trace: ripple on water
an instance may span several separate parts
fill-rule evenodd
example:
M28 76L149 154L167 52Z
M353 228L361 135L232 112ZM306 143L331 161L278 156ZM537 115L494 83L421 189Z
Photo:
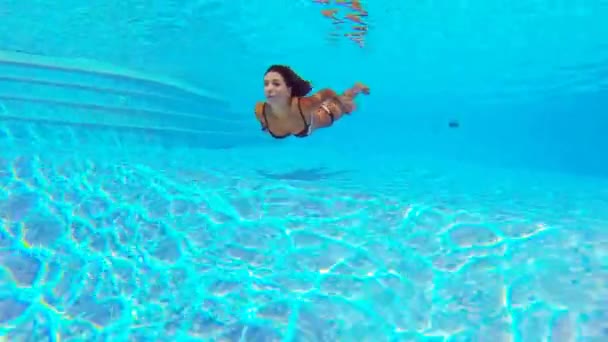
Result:
M452 242L459 247L464 248L476 246L483 246L492 245L498 242L500 238L491 228L483 224L470 224L460 223L451 226L448 233Z
M393 261L388 265L389 269L393 270L401 277L421 287L426 287L432 285L434 277L435 277L434 266L425 259L413 253L404 253L402 258Z
M55 216L45 213L37 213L29 216L29 217L25 222L25 230L24 239L29 245L39 247L37 246L50 247L59 239L61 239L64 232L64 224Z
M338 296L334 297L322 295L313 295L308 297L306 302L301 304L300 318L297 323L298 331L297 341L329 341L348 340L373 341L372 337L382 336L386 332L384 322L380 321L378 316L374 315L366 305L362 303L352 302Z
M538 225L533 224L526 220L510 220L500 225L500 229L503 234L507 237L512 238L525 238L534 234L540 229Z
M42 313L30 312L27 316L27 320L23 320L6 335L6 341L48 341L50 336L52 336L53 321L50 318L48 313ZM23 316L26 313L22 313Z
M220 340L225 339L229 341L243 341L276 342L282 341L282 335L272 328L260 325L237 323L235 323L230 326L226 327L227 332L221 335Z
M552 222L534 221L527 214L483 215L450 206L439 208L404 204L372 195L356 200L329 201L319 189L284 189L262 201L267 196L247 197L247 191L229 193L230 202L186 195L176 181L152 175L152 171L132 171L85 162L67 163L61 169L65 177L58 180L55 167L44 168L45 183L31 180L42 173L21 160L10 163L10 174L0 172L0 260L3 285L14 280L20 296L0 300L0 324L28 313L28 303L14 302L34 286L42 290L44 302L74 319L60 329L62 339L90 339L110 337L122 324L121 317L133 319L129 333L133 339L150 340L163 336L234 340L278 341L286 335L289 324L295 322L295 341L388 340L394 330L407 331L393 339L417 340L425 334L451 334L454 341L506 339L514 327L522 339L542 339L603 338L606 331L606 240L602 222L585 223L573 217ZM44 247L45 261L29 254L28 245ZM50 325L43 321L18 327L25 337L28 330ZM56 312L36 304L48 321L60 318ZM223 196L227 190L210 191ZM231 203L229 214L221 212ZM231 181L219 181L220 187Z
M425 234L420 233L416 234L413 234L407 238L405 244L409 247L413 249L417 254L424 256L430 256L440 252L443 247L441 239L438 234Z
M0 249L7 248L13 245L14 241L14 239L13 235L3 229L4 222L0 219Z
M23 222L35 210L39 200L39 196L35 193L28 190L17 190L19 192L11 191L9 198L0 202L0 218L15 222Z
M576 340L576 316L568 311L560 311L555 313L551 322L550 331L550 340L557 342L567 342Z
M5 250L0 250L0 264L11 272L12 276L17 282L21 286L27 287L32 286L37 279L41 270L42 262L33 256L32 256L21 250L15 249L9 249Z
M330 274L326 274L321 279L319 288L320 292L328 296L336 296L351 300L365 299L367 297L366 286L367 279L353 278L353 277Z
M151 241L146 244L146 250L154 257L160 260L171 263L175 263L180 259L182 255L182 251L179 242L170 236L165 236L155 241Z
M553 315L553 311L542 304L538 304L531 307L524 311L516 312L513 323L514 329L520 337L522 341L541 341L546 339L550 332L550 326Z
M592 310L585 312L579 316L580 332L580 337L592 340L605 341L608 337L608 311L605 307L600 309Z
M15 299L6 297L0 297L0 324L5 325L10 325L9 323L14 320L22 316L29 307L30 303L19 301Z
M292 306L290 301L284 300L278 300L267 303L259 308L257 312L257 317L275 322L279 325L287 325L289 322L290 316L292 313Z
M559 306L565 306L574 309L583 309L594 301L592 295L593 291L585 287L593 283L585 281L585 278L591 278L594 276L574 269L577 262L566 253L560 257L554 255L538 261L534 277L537 281L537 285L539 292L544 300Z
M22 157L18 157L13 160L11 164L12 173L16 179L28 181L33 180L34 176L34 172L35 170L31 159Z
M475 254L472 250L454 250L450 251L446 251L433 257L432 257L433 267L440 271L449 272L457 272L468 265L471 261Z
M404 214L405 218L405 226L410 229L414 233L431 234L439 232L449 221L449 219L445 212L437 208L416 206L412 205Z
M105 327L120 317L124 308L122 302L117 299L102 299L92 295L82 295L67 306L67 312L70 316L82 318L98 326Z
M191 322L189 330L189 334L198 338L209 339L218 335L222 331L226 324L223 324L210 315L201 311L197 311L191 319Z
M97 339L98 333L97 328L90 322L81 320L75 320L75 321L63 328L61 334L62 340L71 341L88 341Z

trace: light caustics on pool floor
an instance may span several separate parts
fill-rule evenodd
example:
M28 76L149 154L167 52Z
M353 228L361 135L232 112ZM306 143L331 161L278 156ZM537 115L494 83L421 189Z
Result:
M471 198L482 210L469 210L465 204L443 203L430 194L416 206L391 195L285 181L238 177L236 171L163 171L146 165L96 161L81 157L52 157L34 153L27 157L12 156L0 158L0 333L11 341L80 340L151 341L201 340L218 341L414 341L422 340L477 341L542 341L598 340L608 335L607 271L608 243L605 221L585 217L586 204L602 204L590 197L564 208L556 185L547 196L554 199L517 212L504 206L517 192L498 194L504 202ZM403 181L427 188L429 193L451 190L433 188L434 180L412 174Z

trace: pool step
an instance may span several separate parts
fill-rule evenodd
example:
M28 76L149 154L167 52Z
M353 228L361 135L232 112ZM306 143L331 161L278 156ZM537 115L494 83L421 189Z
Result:
M174 80L87 60L76 59L72 60L45 57L13 52L0 51L0 100L4 107L0 114L5 119L49 122L72 125L97 125L108 127L153 130L219 135L238 135L248 132L246 126L250 123L243 119L239 119L231 113L227 101L212 93Z

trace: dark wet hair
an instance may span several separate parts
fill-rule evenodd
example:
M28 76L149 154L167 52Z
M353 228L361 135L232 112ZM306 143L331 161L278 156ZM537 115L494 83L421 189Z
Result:
M284 65L271 65L266 72L266 74L270 72L276 72L280 74L284 79L287 86L291 88L293 98L294 97L302 97L307 95L312 89L311 83L303 79L297 74L288 66Z

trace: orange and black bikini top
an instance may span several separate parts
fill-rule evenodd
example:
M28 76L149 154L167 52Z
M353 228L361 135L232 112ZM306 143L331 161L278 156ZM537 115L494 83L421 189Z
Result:
M305 125L304 129L296 134L293 134L294 136L299 138L306 137L311 134L311 125L306 120L303 113L300 102L300 98L298 98L298 107L300 115ZM262 115L266 124L265 126L263 122L261 122L263 132L264 131L267 131L272 137L276 139L280 139L285 138L292 134L281 135L283 136L276 135L269 129L268 125L268 121L266 113L266 102L264 102L262 109Z

